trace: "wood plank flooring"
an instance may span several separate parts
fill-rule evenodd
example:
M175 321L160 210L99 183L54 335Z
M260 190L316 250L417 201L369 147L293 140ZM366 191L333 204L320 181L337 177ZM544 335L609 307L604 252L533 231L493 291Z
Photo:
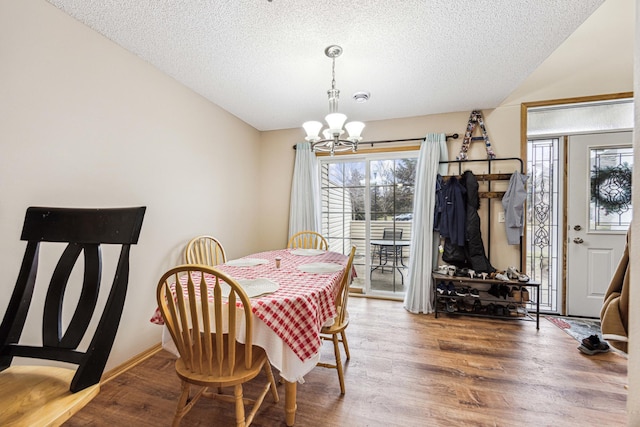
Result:
M577 350L578 343L546 319L540 318L540 330L535 330L535 322L446 316L414 315L406 311L399 302L351 297L349 302L351 323L347 331L352 360L346 366L346 394L341 397L336 370L316 368L305 377L306 383L298 385L298 404L296 426L306 427L379 426L582 426L590 425L626 426L627 374L627 359L611 352L587 357ZM67 422L64 426L170 426L181 385L174 372L172 356L163 351L103 385L101 392L92 402ZM202 398L183 420L181 426L235 426L233 405ZM284 426L284 386L279 385L280 403L275 403L268 395L252 426ZM331 344L325 343L323 358L332 357ZM255 395L256 388L246 386L245 395Z

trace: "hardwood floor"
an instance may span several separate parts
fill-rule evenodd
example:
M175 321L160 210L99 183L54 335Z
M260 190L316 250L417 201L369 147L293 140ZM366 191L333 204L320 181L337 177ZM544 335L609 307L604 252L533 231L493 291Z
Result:
M305 377L306 383L298 385L298 404L296 426L306 427L349 426L609 426L626 425L627 359L611 352L587 357L577 350L578 342L542 317L539 332L535 328L535 322L440 316L410 314L398 302L351 297L349 302L351 322L347 332L352 357L345 370L346 394L341 396L336 371L317 367ZM64 426L167 426L171 423L180 388L170 355L163 351L103 385L101 392L92 402L67 422ZM202 399L183 420L182 426L229 426L234 425L232 404ZM280 403L275 403L268 395L252 426L284 426L284 387L279 385ZM329 358L333 351L327 342L323 350L323 358ZM255 395L256 389L247 386L244 395Z

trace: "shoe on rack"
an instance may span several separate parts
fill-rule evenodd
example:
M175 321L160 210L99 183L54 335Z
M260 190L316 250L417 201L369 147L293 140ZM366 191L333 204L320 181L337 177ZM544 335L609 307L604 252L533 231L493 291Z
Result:
M516 267L511 266L507 268L506 275L509 279L513 280L517 280L521 282L527 282L530 280L528 276L519 272Z
M486 307L486 311L485 309L486 314L491 315L497 314L496 313L496 304L492 303L489 303Z
M446 295L451 296L456 296L455 287L453 283L454 282L449 282L447 286L447 290Z
M457 306L454 301L450 301L446 303L446 311L449 313L453 313L457 311Z
M456 288L455 293L458 296L468 296L469 294L468 288L464 287L460 287L462 288Z
M469 295L475 298L479 298L480 297L478 289L472 288L470 288L469 293Z
M469 275L469 271L468 268L459 268L454 272L454 276L465 277Z
M497 273L494 277L498 280L508 281L510 280L505 274L501 273Z
M441 282L437 284L437 288L436 289L439 295L440 294L444 294L447 292L447 288L444 282Z
M489 294L497 298L501 297L500 296L500 292L499 287L497 284L492 284L489 290L488 291Z
M509 295L510 291L508 286L504 284L501 284L499 287L499 292L501 297L506 300Z
M521 289L519 286L515 286L510 289L509 296L516 302L521 302L522 300L522 296Z
M526 286L522 286L520 289L521 293L521 301L524 302L528 302L530 299L529 291Z
M460 300L460 304L465 312L466 312L470 313L474 311L474 304L469 301Z

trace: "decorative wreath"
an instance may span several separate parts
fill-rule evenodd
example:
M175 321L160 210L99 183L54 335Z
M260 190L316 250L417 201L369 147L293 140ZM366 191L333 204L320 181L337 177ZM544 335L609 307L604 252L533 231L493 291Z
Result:
M606 214L615 213L620 214L629 210L631 205L632 187L632 171L627 163L623 163L616 166L612 166L591 170L591 201L595 203L597 207L604 210Z

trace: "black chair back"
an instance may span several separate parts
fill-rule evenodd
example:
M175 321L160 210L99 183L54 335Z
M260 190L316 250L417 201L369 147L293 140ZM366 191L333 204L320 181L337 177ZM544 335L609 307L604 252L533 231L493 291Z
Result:
M401 240L402 238L403 229L399 228L396 229L392 228L384 228L383 231L383 240Z
M99 382L112 347L120 321L128 287L130 245L137 243L146 207L98 209L29 207L26 213L21 239L28 242L16 285L0 327L0 371L10 367L14 356L61 361L76 364L78 368L70 385L70 391L76 392ZM66 243L66 247L62 253L49 281L42 316L42 346L19 344L34 294L41 242ZM102 275L102 261L101 248L103 244L122 245L113 281L105 304L87 350L78 350L96 310ZM75 265L82 253L84 266L82 287L68 326L63 330L63 306L65 291Z

